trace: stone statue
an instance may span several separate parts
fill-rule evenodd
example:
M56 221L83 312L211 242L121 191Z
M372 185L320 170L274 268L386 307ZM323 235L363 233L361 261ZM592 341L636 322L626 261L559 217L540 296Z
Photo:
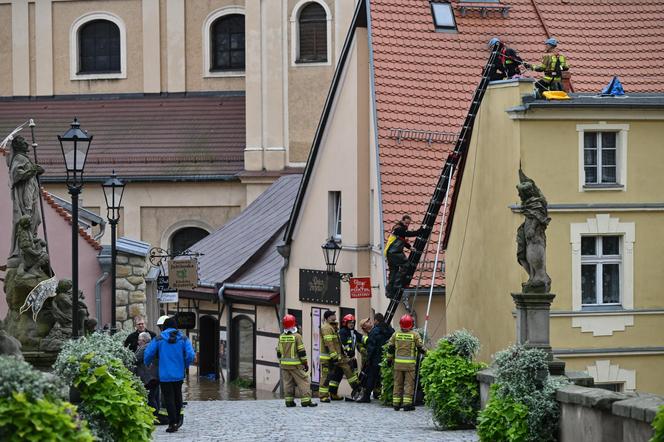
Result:
M0 355L9 355L14 356L20 359L23 359L21 348L21 343L17 339L12 336L8 334L3 330L0 330Z
M550 220L548 216L547 202L544 196L533 180L526 176L520 168L519 173L520 183L516 186L521 200L521 213L525 216L525 220L517 230L517 260L529 275L528 281L522 285L524 293L550 293L551 280L546 271L546 236L545 232Z
M32 277L42 279L52 276L49 257L46 248L46 243L41 239L34 236L32 230L31 218L26 214L20 218L15 230L16 241L19 248L19 268L23 266L22 271L18 271L19 274L25 273L25 277Z
M37 230L42 221L39 205L40 191L37 176L44 173L44 169L32 161L28 155L28 144L22 136L16 136L12 141L12 150L11 155L7 156L7 163L9 167L9 173L11 184L11 192L13 204L13 223L14 229L12 237L12 249L7 264L8 268L17 267L20 261L20 247L16 230L22 217L27 216L30 221L29 230L33 238L37 238Z
M58 284L56 291L56 296L50 299L50 303L46 308L50 317L54 322L49 334L40 342L40 350L47 351L59 351L62 347L65 341L71 337L73 320L72 319L73 293L71 280L63 279ZM89 313L87 307L83 301L84 297L83 293L79 290L78 305L78 316L79 322L78 327L79 335L85 333L85 326L89 321Z

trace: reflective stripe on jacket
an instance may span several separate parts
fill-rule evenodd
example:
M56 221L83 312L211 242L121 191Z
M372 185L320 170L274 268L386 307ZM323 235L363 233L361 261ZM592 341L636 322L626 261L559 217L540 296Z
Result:
M388 359L394 359L395 369L400 370L415 370L415 366L417 359L417 355L418 351L423 351L423 344L420 336L417 332L410 330L412 331L399 331L394 333L390 339L389 344L390 353L388 355Z
M306 351L300 333L291 333L287 332L280 335L276 351L279 358L280 365L283 367L290 367L294 368L307 363Z
M546 54L543 56L541 64L532 67L535 71L544 72L543 81L561 81L562 77L560 72L569 70L565 56L561 54Z
M341 347L338 335L336 331L332 325L328 323L324 323L320 329L320 361L326 361L332 359L339 359L342 355Z

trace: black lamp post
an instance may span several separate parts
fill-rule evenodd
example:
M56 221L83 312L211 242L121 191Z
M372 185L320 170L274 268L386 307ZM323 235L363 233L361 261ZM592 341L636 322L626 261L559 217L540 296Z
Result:
M328 273L336 274L343 281L348 282L352 276L352 273L336 273L336 264L338 260L340 253L342 249L340 245L334 240L331 236L321 247L323 252Z
M79 333L78 276L78 201L79 195L83 186L83 173L88 152L93 136L81 129L78 121L75 117L70 127L63 135L58 137L65 164L67 177L66 182L72 201L72 289L73 293L72 302L72 337L77 338Z
M120 215L121 202L125 186L123 182L117 178L114 170L111 176L107 181L102 184L104 194L107 208L107 218L111 227L111 332L114 333L116 329L116 262L117 258L116 241L116 230Z

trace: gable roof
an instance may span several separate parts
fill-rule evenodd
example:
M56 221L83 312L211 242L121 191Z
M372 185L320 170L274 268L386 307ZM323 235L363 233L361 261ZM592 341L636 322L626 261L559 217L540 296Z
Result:
M94 136L85 167L86 180L105 180L114 169L125 181L145 181L181 179L199 180L208 179L222 180L231 178L244 169L243 153L245 145L245 101L244 92L203 96L173 97L106 97L16 99L0 100L0 134L8 134L18 125L31 118L36 122L35 139L39 146L38 150L39 162L46 170L42 182L64 181L65 175L61 150L57 137L66 131L74 117L78 117L82 127ZM21 133L27 140L31 139L27 126Z
M199 279L203 285L215 285L230 281L237 282L251 280L253 284L269 285L276 279L278 285L280 269L284 258L276 258L276 244L274 240L284 228L293 205L301 176L297 175L287 175L278 179L244 210L239 215L216 231L190 247L191 252L200 252L204 255L199 258Z

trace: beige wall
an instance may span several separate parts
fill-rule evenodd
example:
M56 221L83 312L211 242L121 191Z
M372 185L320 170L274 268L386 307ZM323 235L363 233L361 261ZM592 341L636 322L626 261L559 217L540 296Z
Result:
M10 4L0 4L0 59L4 61L0 65L0 96L10 96L13 94L12 81L12 65L11 61L12 57L12 17Z
M664 210L555 209L555 205L598 203L610 204L633 203L663 203L661 189L664 185L664 177L655 169L664 159L659 140L664 136L661 121L664 115L625 110L583 110L548 113L540 110L518 114L504 111L520 102L520 95L528 92L531 85L512 83L490 86L478 117L465 169L446 255L448 300L447 313L448 331L464 327L478 335L482 343L481 358L488 362L490 355L515 341L515 331L510 292L517 292L527 275L516 262L515 232L523 217L509 209L510 205L519 203L515 186L518 181L517 171L520 163L527 175L534 179L548 200L551 222L547 231L547 270L552 279L552 292L557 294L552 306L551 343L554 349L571 350L582 356L586 351L600 351L593 360L615 359L636 373L636 390L662 392L664 385L653 373L655 362L661 358L651 351L664 347L664 337L651 331L664 327L664 303L661 296L664 277L655 264L663 252L661 242L654 240L664 235ZM571 224L585 223L599 215L608 215L635 226L633 250L623 249L622 281L628 281L626 256L633 256L633 308L610 313L591 313L573 310ZM627 184L625 190L579 192L579 137L576 124L598 124L601 120L609 124L629 124L627 155ZM570 369L582 368L589 360L564 354ZM626 355L614 358L611 351L630 348L643 356Z

